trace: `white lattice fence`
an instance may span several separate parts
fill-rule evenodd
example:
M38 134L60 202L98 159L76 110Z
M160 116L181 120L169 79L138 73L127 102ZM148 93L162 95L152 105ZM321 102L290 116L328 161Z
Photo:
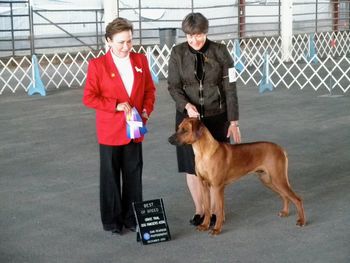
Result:
M315 35L315 39L314 39L317 51L318 56L322 57L326 57L330 54L334 56L339 56L350 55L350 34L347 30L343 32L330 32L322 33Z
M231 41L227 43L228 48L236 64L240 61L241 65L240 71L237 68L238 79L242 81L245 85L252 83L257 86L261 83L263 76L264 54L269 54L269 62L270 73L269 78L273 87L283 87L287 88L296 87L302 89L306 87L311 87L315 90L322 89L332 90L339 89L345 93L350 89L350 36L349 32L327 33L297 35L293 36L293 47L291 53L290 61L287 62L283 61L283 56L280 45L281 41L280 37L270 38L241 40L239 44L241 50L241 54L237 55L237 51L235 46ZM314 47L314 55L310 51L312 44Z
M322 58L327 57L330 53L334 56L350 56L350 32L345 31L343 32L324 32L316 34L309 34L293 35L292 44L293 45L291 53L293 60L298 60L301 54L307 56L310 52L310 39L312 42L312 35L313 37L313 43L318 57ZM240 46L242 50L242 60L251 60L251 58L255 57L255 59L262 59L262 55L266 53L275 54L273 58L281 58L283 54L281 50L281 37L271 37L269 38L243 39L240 42ZM229 49L233 44L231 40L227 44ZM260 54L260 56L256 54Z
M62 56L57 54L51 57L48 57L44 55L40 57L39 62L41 69L41 77L47 88L52 87L58 88L63 87L82 86L85 80L88 62L89 59L99 56L104 53L101 51L97 54L90 52L85 54L79 53L72 55L68 53Z
M21 88L27 91L28 86L31 82L31 60L24 56L19 62L16 58L11 58L7 61L0 60L0 93L1 95L6 88L14 93L17 89Z
M331 91L338 89L345 93L350 89L350 57L343 56L334 58L331 54L323 58L316 56L313 58L317 60L317 64L307 58L304 54L295 57L287 63L281 58L280 54L272 53L268 62L270 70L270 73L268 77L273 87L285 88L289 89L295 87L299 89L303 89L306 87L310 87L315 90L324 89ZM236 70L239 79L244 85L251 84L259 86L263 78L264 55L256 52L253 57L249 58L245 57L246 60L241 71ZM236 61L238 58L233 55Z
M170 48L165 45L161 48L157 45L152 48L150 46L147 50L148 58L150 66L152 73L156 75L157 76L164 76L166 79L168 76L168 63L171 51L171 48Z
M270 70L269 78L274 87L284 87L289 89L295 85L301 89L310 86L315 90L322 88L332 90L338 88L344 92L349 91L350 81L349 77L350 37L349 32L333 33L307 34L293 36L293 47L291 60L288 62L282 61L281 41L280 37L249 39L239 41L230 41L226 43L228 49L236 64L239 63L241 67L238 72L238 78L244 85L259 85L263 76L264 55L268 53L270 58L268 62ZM90 59L104 54L104 51L83 53L46 55L38 56L42 81L47 89L66 87L82 86L85 82L87 66ZM24 57L20 59L11 58L5 61L0 59L0 95L5 91L16 92L16 90L27 90L32 80L32 63L30 58ZM171 48L166 46L160 47L156 45L151 47L139 47L135 52L146 53L152 72L156 76L166 78L168 74L168 64ZM314 46L315 51L314 58L310 60L311 51L309 46Z
M270 80L274 87L283 87L287 88L296 87L303 90L306 87L311 87L315 90L322 89L326 89L330 91L337 89L341 89L344 93L348 91L350 87L350 77L349 73L350 69L350 58L343 56L339 58L335 58L330 55L322 59L317 57L318 63L314 63L306 59L304 55L300 55L299 57L289 63L286 63L277 56L274 64L270 64L271 70Z
M89 59L99 56L104 53L102 51L97 54L91 52L85 53L77 53L73 55L69 53L64 54L46 55L39 56L38 61L40 67L40 71L41 78L47 89L52 88L79 86L83 85L86 77L86 72ZM13 93L20 88L27 92L29 86L32 80L32 61L27 57L23 57L19 62L14 58L10 58L6 63L0 60L1 69L0 70L0 94L2 94L6 89L12 91Z

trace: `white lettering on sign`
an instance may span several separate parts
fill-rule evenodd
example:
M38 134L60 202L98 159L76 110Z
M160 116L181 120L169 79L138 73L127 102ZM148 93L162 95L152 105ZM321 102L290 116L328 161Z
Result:
M158 225L158 222L156 221L152 222L147 223L147 227L148 226Z
M152 203L145 203L144 206L144 208L148 208L153 207L154 204Z
M151 209L147 209L147 213L155 213L159 212L159 208L149 208Z

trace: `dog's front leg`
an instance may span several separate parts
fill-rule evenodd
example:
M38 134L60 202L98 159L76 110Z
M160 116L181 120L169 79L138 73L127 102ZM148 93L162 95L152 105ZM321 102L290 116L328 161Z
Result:
M201 190L202 188L202 197L204 213L205 216L203 221L201 225L197 226L197 230L201 231L205 231L209 230L210 224L210 194L209 187L208 183L202 180L201 181L202 185Z
M215 187L211 187L210 190L212 202L214 208L213 212L216 216L216 222L213 228L209 233L213 235L217 235L221 232L224 219L224 187L221 187L217 186Z

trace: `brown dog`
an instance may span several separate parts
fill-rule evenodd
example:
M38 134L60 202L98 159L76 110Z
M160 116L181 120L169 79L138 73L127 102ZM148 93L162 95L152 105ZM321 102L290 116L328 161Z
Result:
M283 201L283 209L277 214L281 217L286 217L289 213L289 201L294 203L298 212L297 226L304 226L306 222L302 200L292 190L289 183L287 173L288 165L288 161L286 153L280 146L270 142L262 142L246 143L231 145L227 143L220 143L216 141L201 121L195 118L185 118L179 126L177 132L169 138L169 142L174 145L191 144L194 149L196 174L200 177L203 184L203 205L205 212L205 217L203 223L196 228L201 231L209 230L211 212L216 215L216 223L210 233L216 235L220 233L224 219L224 190L225 186L237 180L247 174L254 172L258 174L262 182L268 187L279 194Z

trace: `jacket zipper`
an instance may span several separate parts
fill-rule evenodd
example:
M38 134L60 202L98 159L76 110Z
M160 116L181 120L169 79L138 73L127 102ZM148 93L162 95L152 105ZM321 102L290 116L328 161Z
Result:
M219 87L217 87L217 90L219 98L219 107L221 110L222 106L221 95Z
M204 118L204 104L203 89L203 85L202 80L199 80L199 85L200 83L199 90L199 97L200 111L200 115L201 119Z

